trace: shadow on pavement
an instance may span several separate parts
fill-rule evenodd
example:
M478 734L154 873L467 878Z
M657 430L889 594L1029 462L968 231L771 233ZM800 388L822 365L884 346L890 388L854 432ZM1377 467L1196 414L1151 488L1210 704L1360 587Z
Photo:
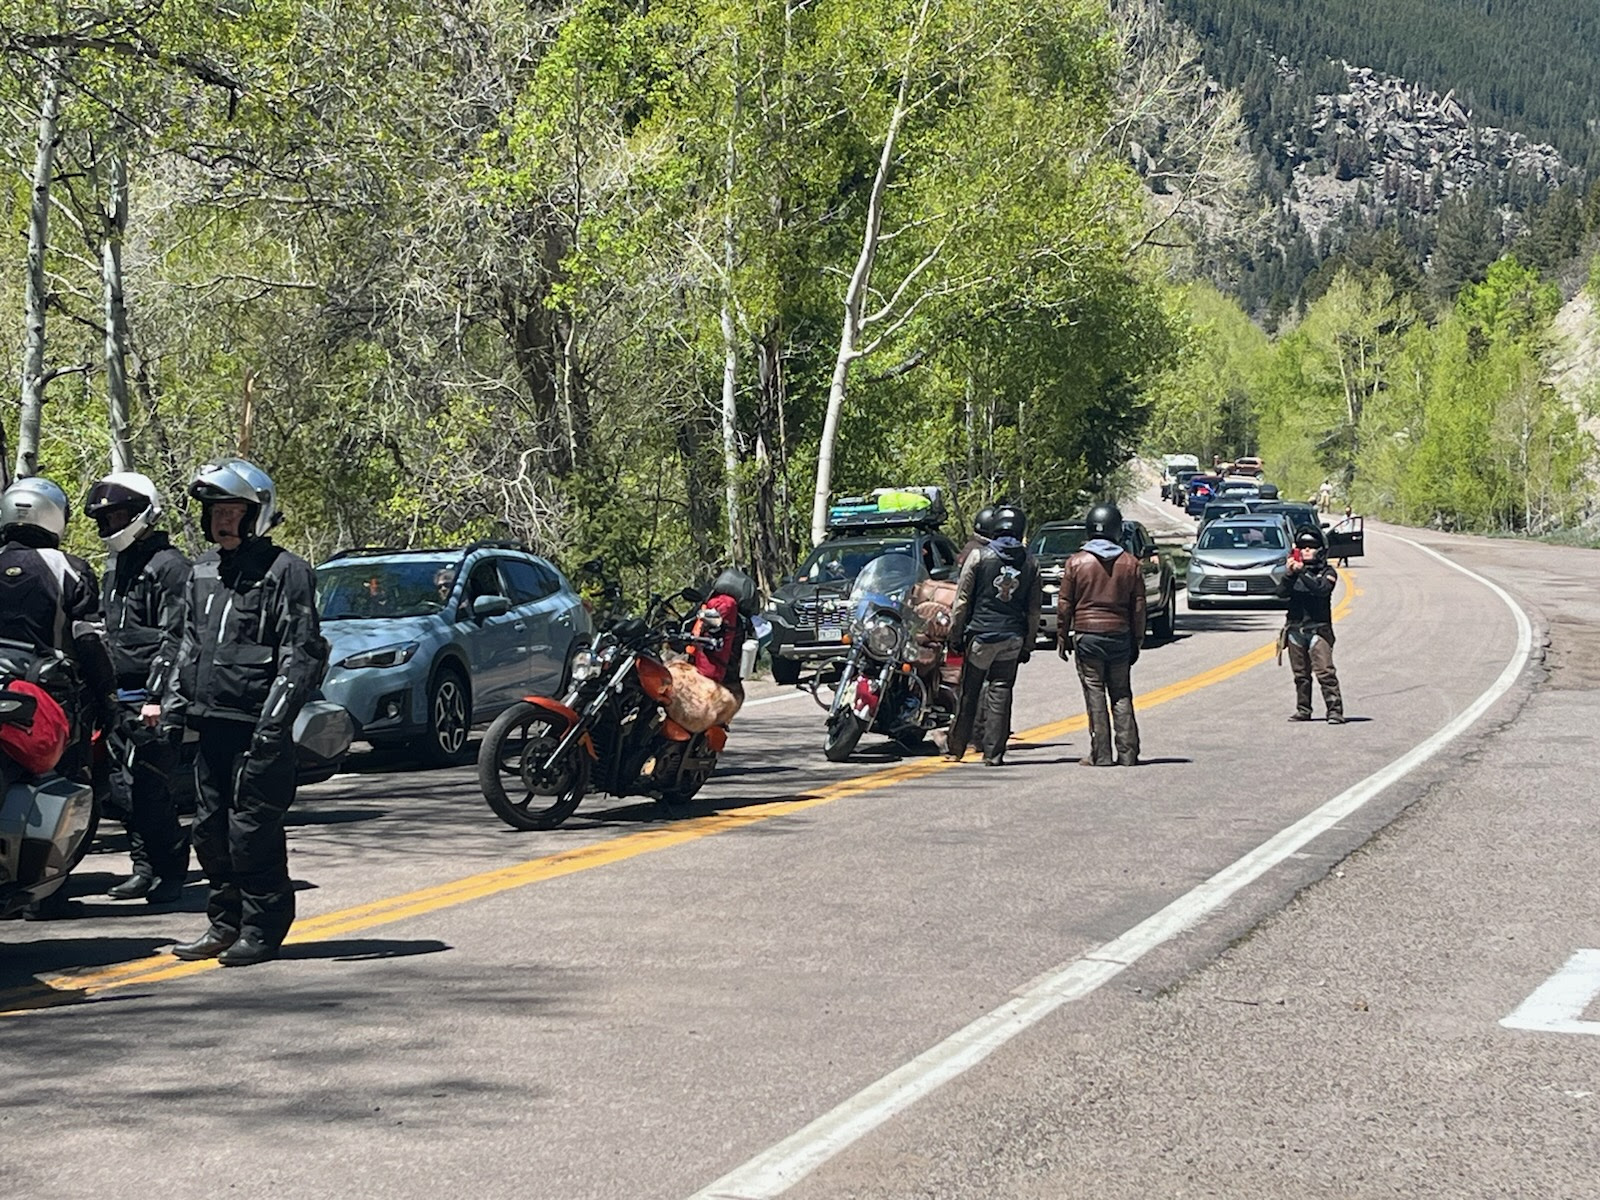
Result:
M288 945L281 950L280 957L284 960L301 960L322 959L340 962L357 962L417 956L452 950L452 946L435 939L408 941L388 939L357 939L353 940L322 941Z

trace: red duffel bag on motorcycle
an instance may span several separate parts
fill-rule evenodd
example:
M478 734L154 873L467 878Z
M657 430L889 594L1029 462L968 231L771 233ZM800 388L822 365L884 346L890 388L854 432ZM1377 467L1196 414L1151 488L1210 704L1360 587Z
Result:
M23 680L12 680L5 684L3 691L32 697L35 703L32 721L25 723L0 723L0 750L31 774L42 775L54 769L64 754L69 740L69 721L61 705L39 685Z

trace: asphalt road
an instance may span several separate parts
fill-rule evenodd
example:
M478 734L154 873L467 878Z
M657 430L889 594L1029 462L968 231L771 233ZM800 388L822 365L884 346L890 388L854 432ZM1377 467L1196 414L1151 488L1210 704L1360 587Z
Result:
M71 920L0 925L0 1063L8 1083L0 1120L4 1195L99 1196L136 1187L171 1197L689 1197L717 1182L723 1195L864 1196L1600 1195L1600 1038L1500 1025L1578 950L1599 945L1591 771L1600 652L1592 553L1369 528L1370 557L1345 575L1337 653L1351 724L1288 725L1293 687L1269 652L1279 613L1180 612L1178 638L1147 649L1135 673L1147 766L1095 772L1075 765L1086 744L1073 668L1044 653L1024 668L1007 767L900 756L872 737L850 765L823 761L821 715L808 699L756 687L703 804L688 814L593 798L563 830L521 835L497 825L466 771L425 772L367 757L350 776L305 789L290 818L302 921L283 961L234 972L176 963L160 948L203 927L201 886L177 913L89 897L127 867L114 837L84 865ZM1508 679L1511 685L1464 734L1380 790L1362 783L1436 736ZM1525 665L1518 620L1504 598L1398 535L1421 540L1509 590L1549 652Z

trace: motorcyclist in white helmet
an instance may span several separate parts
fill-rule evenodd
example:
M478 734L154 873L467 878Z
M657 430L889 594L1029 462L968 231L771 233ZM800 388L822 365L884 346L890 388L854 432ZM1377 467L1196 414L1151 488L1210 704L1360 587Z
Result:
M191 833L195 853L210 883L208 930L195 941L172 948L184 959L218 958L223 966L245 966L275 958L295 916L294 893L288 872L284 819L295 793L296 765L291 736L295 717L320 684L328 650L319 629L312 567L304 560L272 543L270 532L279 520L274 482L258 466L239 458L203 465L188 490L202 505L202 531L218 548L196 560L188 588L178 669L165 697L162 720L184 721L200 735L196 772L197 811Z
M88 492L84 513L94 520L109 555L101 586L107 641L117 676L119 717L108 734L111 794L129 833L133 875L107 890L111 899L143 899L154 905L179 900L189 864L189 839L177 816L169 782L178 765L182 728L161 724L161 701L171 680L183 632L183 604L190 573L189 561L157 526L163 512L160 494L147 475L120 471L101 478Z

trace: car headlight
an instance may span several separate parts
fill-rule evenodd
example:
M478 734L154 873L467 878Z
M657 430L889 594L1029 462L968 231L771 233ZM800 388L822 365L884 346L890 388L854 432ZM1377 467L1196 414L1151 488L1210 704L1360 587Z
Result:
M409 662L420 649L420 641L402 642L362 651L344 658L337 665L344 669L385 668L398 666Z
M867 648L874 656L886 659L898 656L902 644L903 629L899 621L888 615L879 615L867 623L864 632Z

